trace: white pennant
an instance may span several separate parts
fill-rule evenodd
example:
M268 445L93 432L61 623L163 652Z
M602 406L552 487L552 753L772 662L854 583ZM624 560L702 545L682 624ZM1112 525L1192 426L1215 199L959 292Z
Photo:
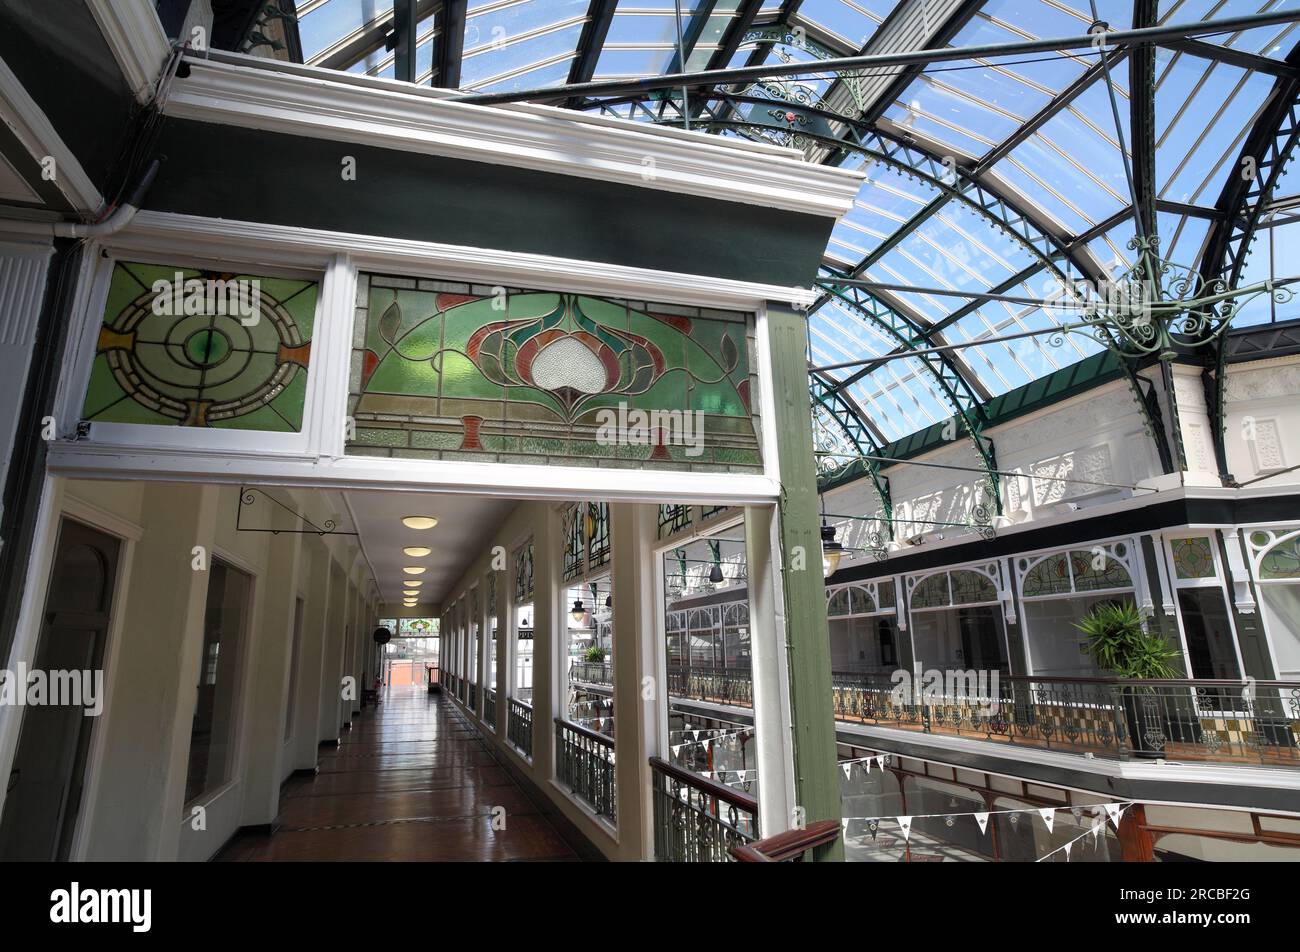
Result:
M1066 861L1068 862L1070 857L1073 842L1068 842L1062 847L1066 857Z
M1124 807L1117 803L1107 803L1104 806L1109 817L1118 830L1121 815Z
M912 816L901 816L896 818L902 831L905 841L909 839L912 820Z
M849 779L851 775L851 763L846 763L842 765L843 772L846 779Z
M871 770L872 758L866 758L863 762L866 774L869 775Z
M671 748L672 752L674 756L679 755L683 745L678 745Z
M986 832L989 816L989 812L975 812L974 816L982 834Z
M1049 833L1053 831L1055 808L1043 808L1037 811L1044 821Z
M886 758L883 754L877 758L878 766L883 770L886 765Z
M1104 822L1100 817L1095 817L1092 823L1091 831L1095 843L1099 836Z
M699 739L700 731L695 729L692 733L694 740L698 741Z

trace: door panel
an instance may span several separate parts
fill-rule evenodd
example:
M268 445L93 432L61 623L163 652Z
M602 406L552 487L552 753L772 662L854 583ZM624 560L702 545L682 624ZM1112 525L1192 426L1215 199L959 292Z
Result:
M0 860L47 860L68 858L81 802L85 765L95 718L84 715L85 707L46 705L25 707L14 764L9 777L3 816L0 820ZM102 669L120 546L118 539L65 518L61 524L44 615L33 667L34 671L94 672Z

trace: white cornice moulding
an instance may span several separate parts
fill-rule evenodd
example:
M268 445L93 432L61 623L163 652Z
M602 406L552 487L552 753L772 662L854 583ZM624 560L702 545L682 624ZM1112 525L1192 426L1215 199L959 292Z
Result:
M810 289L746 282L700 275L650 270L574 259L393 238L157 212L143 211L105 246L111 251L186 254L198 257L306 268L325 268L336 255L347 255L360 270L394 272L440 280L592 294L722 309L755 310L768 301L788 302L799 309L813 304L817 295Z
M141 103L148 102L152 97L159 74L170 53L171 48L152 4L146 0L86 0L88 6L123 73L125 79L137 101Z
M410 92L397 83L358 83L337 80L329 70L273 70L189 57L190 77L175 81L164 110L169 116L568 175L838 219L850 210L865 175L859 171L804 162L795 151L751 147L720 137L695 133L663 134L664 130L641 123L607 117L571 116L569 111L548 107L506 108L478 106Z
M515 499L570 500L577 485L594 498L633 502L660 502L667 497L691 504L770 504L780 496L780 482L766 475L521 464L352 457L315 459L308 456L249 451L241 452L55 441L49 444L48 467L51 474L67 477L235 484L255 481L258 485L329 489L434 492Z
M85 213L98 212L104 202L103 197L47 117L5 62L0 59L0 118L39 165L47 157L54 159L54 174L53 183L74 208Z

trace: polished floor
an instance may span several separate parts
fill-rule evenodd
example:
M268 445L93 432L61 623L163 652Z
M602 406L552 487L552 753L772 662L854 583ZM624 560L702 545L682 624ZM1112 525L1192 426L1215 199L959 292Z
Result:
M337 749L321 749L317 776L289 780L281 791L280 828L272 835L244 834L234 839L217 858L223 861L559 861L576 860L576 855L492 754L477 731L444 695L429 695L422 686L389 688L379 705L361 712Z

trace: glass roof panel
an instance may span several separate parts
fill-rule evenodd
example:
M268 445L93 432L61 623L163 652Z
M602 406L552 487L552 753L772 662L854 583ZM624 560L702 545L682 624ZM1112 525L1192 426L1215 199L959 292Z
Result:
M1191 56L1174 56L1162 50L1157 70L1156 113L1156 158L1157 190L1160 198L1190 204L1213 206L1249 132L1273 87L1273 77Z
M892 0L803 0L797 11L797 19L831 35L833 39L840 40L845 48L861 49L896 5Z
M346 38L390 14L392 10L392 0L327 0L299 13L298 24L304 59L309 62L319 54L339 43Z
M1183 23L1268 12L1287 8L1287 3L1276 0L1179 0L1171 3L1162 3L1161 23ZM1283 59L1297 40L1297 23L1270 26L1201 38L1203 42L1211 43L1246 52Z

